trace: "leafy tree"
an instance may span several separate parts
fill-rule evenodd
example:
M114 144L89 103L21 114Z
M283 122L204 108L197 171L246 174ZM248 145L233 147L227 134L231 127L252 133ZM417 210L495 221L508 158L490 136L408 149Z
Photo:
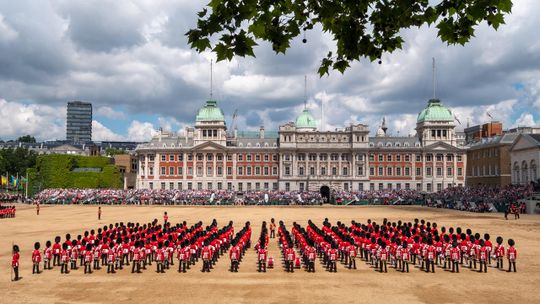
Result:
M15 148L1 149L0 152L0 174L4 175L6 173L15 176L18 174L20 176L25 176L27 168L35 166L37 154L33 151L29 150L25 148L18 147L14 149Z
M36 141L35 137L28 135L24 135L26 136L19 137L17 140L18 142L27 143L36 143Z
M270 42L275 53L285 53L290 46L292 40L303 32L313 30L315 25L320 25L324 32L330 33L336 42L336 50L330 51L322 60L318 72L322 76L329 73L330 68L343 72L349 67L351 62L359 60L364 57L380 63L382 54L391 53L402 47L404 41L400 34L402 29L435 24L438 30L438 35L444 43L465 45L474 36L475 28L484 21L495 30L504 22L504 16L512 11L512 0L439 0L437 4L430 4L428 0L242 0L210 0L207 6L198 13L197 27L186 32L190 46L200 52L210 49L217 54L217 60L230 60L235 56L255 56L253 50L257 39ZM220 39L212 39L215 34ZM304 37L303 42L308 42Z

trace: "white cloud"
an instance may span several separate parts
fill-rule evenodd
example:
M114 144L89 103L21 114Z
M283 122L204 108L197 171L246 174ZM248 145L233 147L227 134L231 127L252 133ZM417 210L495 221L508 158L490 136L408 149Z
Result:
M153 136L157 134L156 130L152 124L148 122L142 122L135 120L131 122L131 123L128 129L128 133L127 140L130 141L149 141Z
M96 109L95 113L98 115L103 116L110 119L121 120L127 119L126 118L126 114L120 111L116 111L110 107L108 106L101 106Z
M31 104L30 105L17 102L9 102L4 99L0 99L0 136L4 139L15 139L22 135L29 134L36 137L39 140L46 140L65 139L65 127L66 111L64 107L54 107L45 105Z
M536 122L533 115L530 113L522 113L518 119L513 123L512 127L535 127L539 125L539 122Z
M95 141L124 141L125 139L124 137L120 135L115 133L111 130L99 122L93 119L92 124L92 140Z

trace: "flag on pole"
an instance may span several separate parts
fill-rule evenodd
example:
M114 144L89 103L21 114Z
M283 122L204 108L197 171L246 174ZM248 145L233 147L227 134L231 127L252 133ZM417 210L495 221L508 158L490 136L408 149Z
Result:
M12 176L11 177L11 183L14 188L17 188L18 184L18 179L16 177Z
M491 118L492 119L493 119L492 115L488 112L486 112L487 116Z
M7 182L8 180L6 176L1 176L1 186L7 186Z
M459 119L458 119L456 115L454 115L454 119L461 125L461 123Z

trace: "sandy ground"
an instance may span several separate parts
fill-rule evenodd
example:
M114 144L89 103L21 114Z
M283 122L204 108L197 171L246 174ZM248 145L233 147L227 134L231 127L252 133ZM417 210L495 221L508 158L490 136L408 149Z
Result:
M28 206L19 206L16 219L0 219L0 303L200 303L380 303L540 303L540 216L524 215L521 220L505 220L501 214L478 214L414 207L235 207L104 206L101 222L97 220L97 206L43 206L39 217L35 213L35 209ZM174 223L184 220L191 223L201 220L206 224L216 217L220 228L232 219L238 229L249 219L253 227L253 241L259 235L261 222L274 217L277 221L284 220L290 230L293 220L305 226L309 218L319 225L326 216L333 223L339 220L349 223L353 220L365 222L369 218L379 222L383 219L412 221L415 217L437 222L439 226L471 228L478 233L490 232L493 239L498 235L516 240L519 256L516 273L506 273L489 267L487 275L464 269L458 274L448 273L437 267L435 274L427 274L415 268L405 275L391 268L386 274L376 272L363 262L358 262L358 270L350 270L338 263L338 273L324 272L319 262L316 266L316 273L308 273L301 269L287 274L280 265L266 273L256 272L256 253L250 249L240 265L239 273L228 273L229 260L222 256L211 273L200 273L201 260L184 275L172 269L165 274L157 274L154 268L146 270L143 274L131 274L127 268L114 275L108 275L104 269L85 276L82 269L61 276L59 267L38 275L31 275L31 250L35 241L45 241L70 232L74 237L86 230L121 221L146 223L155 218L162 220L163 211L169 212L170 221ZM10 282L11 241L21 246L21 282ZM272 239L269 245L269 255L279 259L277 239Z

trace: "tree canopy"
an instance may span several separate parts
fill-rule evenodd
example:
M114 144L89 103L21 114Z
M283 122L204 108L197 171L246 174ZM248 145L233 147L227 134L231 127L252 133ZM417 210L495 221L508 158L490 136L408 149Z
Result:
M364 58L381 63L381 56L401 48L405 41L401 36L401 30L426 25L435 25L438 30L438 36L444 43L465 45L474 36L476 26L485 21L492 28L497 29L503 24L505 15L510 13L512 8L512 0L441 0L436 4L430 4L428 0L211 0L198 14L197 26L186 33L190 46L200 53L209 49L217 54L217 60L230 60L235 56L256 56L253 49L257 44L256 40L268 41L276 53L285 53L291 46L291 40L305 32L313 30L315 25L320 25L323 31L332 34L336 44L336 50L330 50L322 60L318 72L320 76L328 74L330 69L338 70L342 73L354 62ZM303 43L308 43L304 35Z
M14 148L0 149L0 174L3 175L7 173L14 176L18 174L20 176L25 176L27 168L33 167L36 163L36 159L37 155L34 151L29 150L25 148L18 147Z
M18 142L27 143L36 143L36 141L35 137L28 135L24 135L26 136L22 136L17 139Z

